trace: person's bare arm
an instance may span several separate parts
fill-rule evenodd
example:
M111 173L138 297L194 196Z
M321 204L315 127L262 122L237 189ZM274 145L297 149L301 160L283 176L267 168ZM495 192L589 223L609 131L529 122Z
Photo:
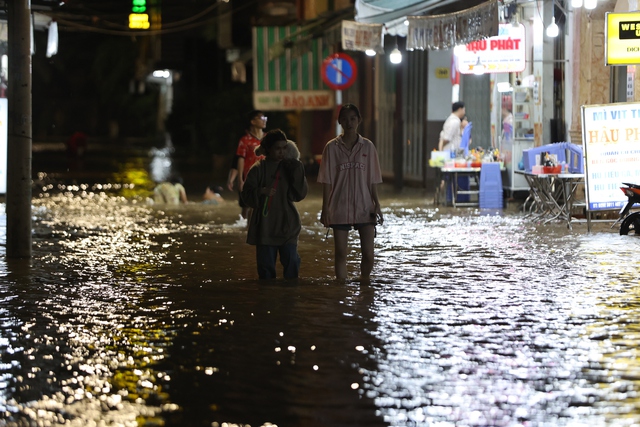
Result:
M321 216L320 221L325 227L329 227L328 212L329 198L331 193L332 185L324 183L323 186L323 198Z
M236 181L238 174L238 170L235 168L231 168L228 175L227 188L231 191L233 191L235 181Z
M188 202L186 191L182 185L180 185L179 192L180 199L182 203L187 204Z
M372 184L371 187L372 198L374 202L375 208L375 212L377 223L382 224L383 224L384 220L378 196L377 188L377 184Z
M245 160L243 156L238 159L237 170L239 186L240 191L242 191L244 184L244 173Z

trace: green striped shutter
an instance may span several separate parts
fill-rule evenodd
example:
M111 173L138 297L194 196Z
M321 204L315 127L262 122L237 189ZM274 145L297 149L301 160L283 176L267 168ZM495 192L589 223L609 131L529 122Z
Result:
M294 35L294 39L290 40L296 46L296 39L304 38L304 34L295 35L300 30L300 26L288 26L286 27L253 27L253 36L254 90L258 92L281 91L316 91L329 89L324 85L321 76L321 65L330 52L329 47L324 45L322 38L315 38L301 42L294 48L282 49L282 41ZM303 50L299 56L292 52Z

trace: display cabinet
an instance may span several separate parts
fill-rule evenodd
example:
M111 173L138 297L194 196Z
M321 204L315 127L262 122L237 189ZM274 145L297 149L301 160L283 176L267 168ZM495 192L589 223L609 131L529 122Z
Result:
M504 188L512 194L516 191L529 191L529 186L524 176L514 173L520 169L522 158L522 151L534 147L533 113L533 99L532 88L528 87L514 87L512 95L512 112L511 123L505 123L508 119L503 122L503 132L505 136L503 143L503 150L505 157L506 179L504 183Z

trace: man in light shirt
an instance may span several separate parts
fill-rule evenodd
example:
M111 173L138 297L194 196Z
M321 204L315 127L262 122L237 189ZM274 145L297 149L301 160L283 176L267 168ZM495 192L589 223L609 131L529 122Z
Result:
M456 150L460 147L460 143L462 134L461 129L461 119L466 115L465 104L459 101L452 104L452 112L449 117L445 120L441 134L439 145L439 151L447 151Z

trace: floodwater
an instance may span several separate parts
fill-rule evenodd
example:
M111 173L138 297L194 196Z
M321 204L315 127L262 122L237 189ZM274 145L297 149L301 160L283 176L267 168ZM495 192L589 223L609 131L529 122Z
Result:
M29 260L0 260L0 426L407 426L640 426L640 349L639 240L597 224L589 234L585 224L575 224L572 230L561 224L542 225L523 217L514 204L502 212L437 207L418 189L396 195L384 186L381 196L386 222L377 229L375 266L371 283L358 282L358 240L354 233L349 268L352 278L345 283L333 282L333 239L318 222L321 199L317 185L299 206L304 226L299 245L302 263L299 281L258 282L253 247L245 245L245 228L232 195L225 205L150 206L127 185L59 185L42 179L33 190L33 257ZM1 236L6 233L4 211Z

